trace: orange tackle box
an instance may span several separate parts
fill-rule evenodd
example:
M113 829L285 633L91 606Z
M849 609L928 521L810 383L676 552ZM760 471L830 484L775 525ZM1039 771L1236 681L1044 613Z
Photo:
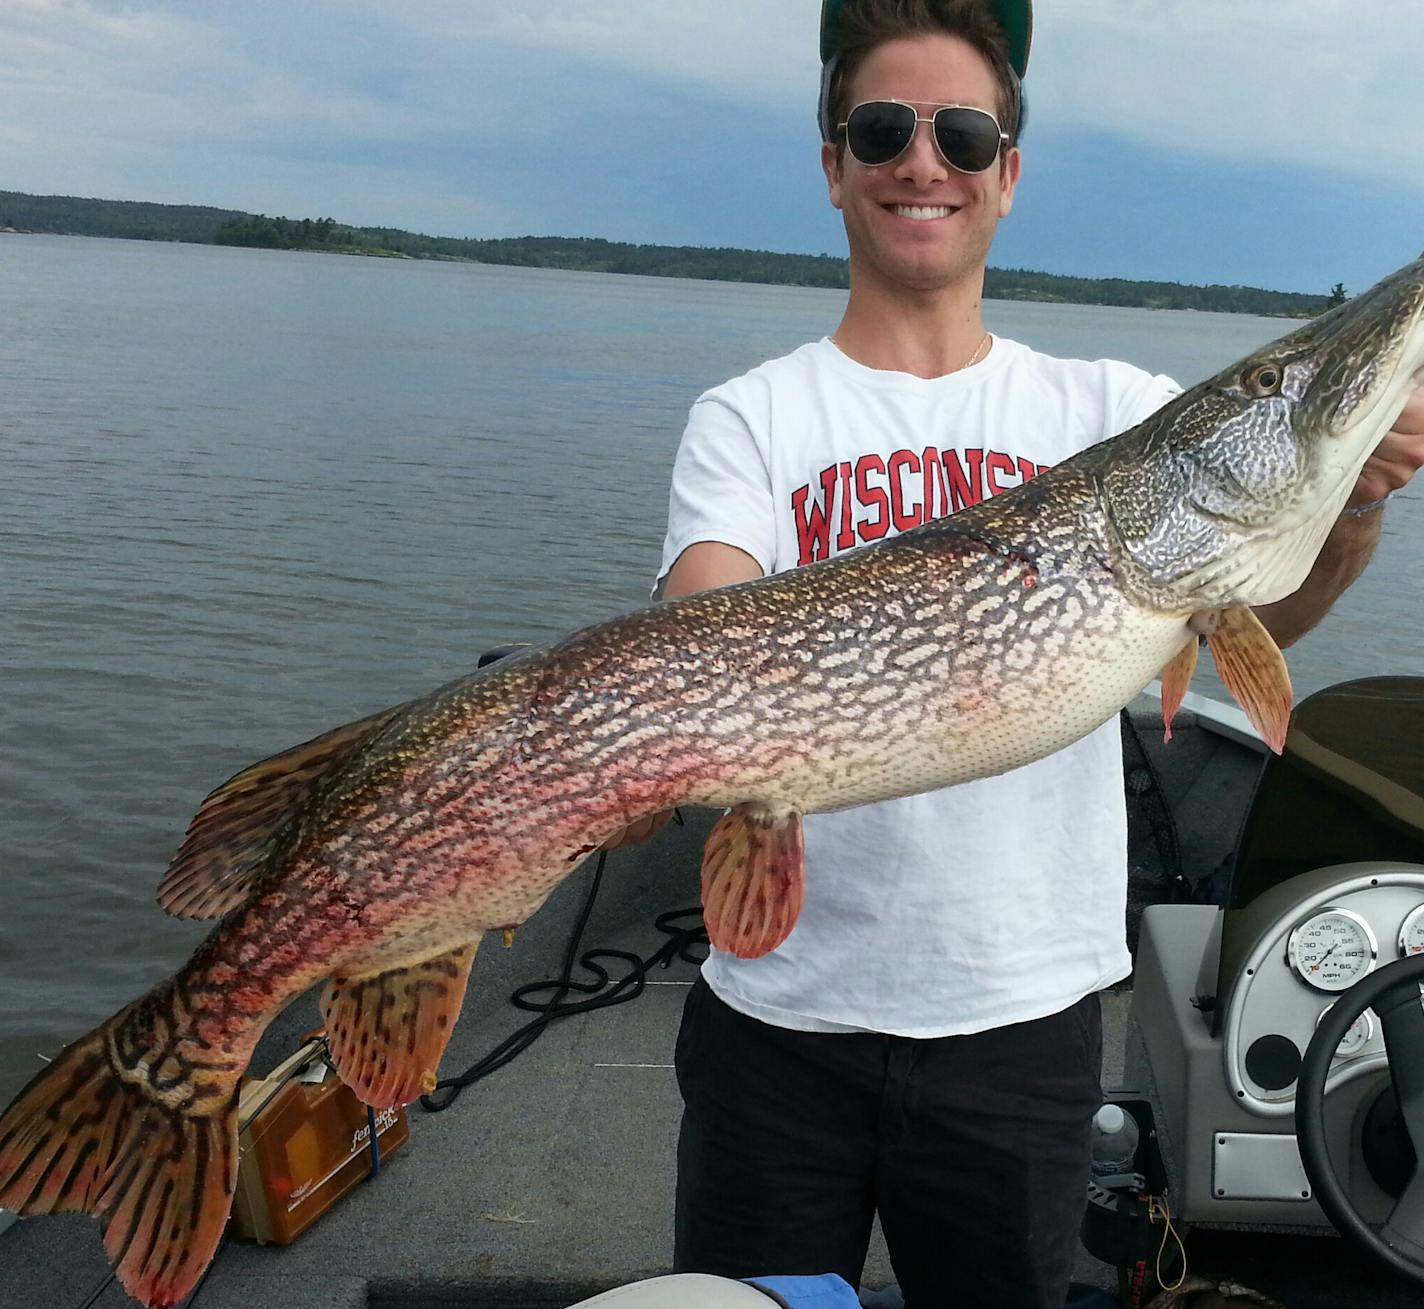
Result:
M239 1122L248 1122L239 1137L239 1166L230 1227L236 1236L261 1243L288 1244L372 1172L368 1109L323 1061L324 1042L312 1038L264 1079L244 1079L239 1099ZM377 1141L382 1162L409 1139L409 1126L404 1108L377 1111L376 1117Z

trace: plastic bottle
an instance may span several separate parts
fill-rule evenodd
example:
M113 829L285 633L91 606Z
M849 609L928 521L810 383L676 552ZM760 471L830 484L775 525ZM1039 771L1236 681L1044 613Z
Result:
M1139 1129L1133 1116L1115 1103L1105 1103L1100 1107L1093 1119L1090 1171L1092 1178L1100 1183L1135 1171L1135 1157L1139 1139Z

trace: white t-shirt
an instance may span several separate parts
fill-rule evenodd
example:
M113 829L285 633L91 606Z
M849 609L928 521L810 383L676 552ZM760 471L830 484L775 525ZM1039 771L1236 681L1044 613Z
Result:
M866 1030L920 1037L967 1033L1045 1016L1126 975L1131 965L1125 944L1126 824L1118 724L1113 720L1069 748L1011 772L931 793L804 818L807 879L804 909L788 940L762 959L744 960L713 950L702 970L712 988L729 1006L775 1025L804 1030ZM1120 362L1060 360L997 337L987 358L971 368L932 380L858 365L824 338L703 394L694 404L675 464L659 585L682 551L698 541L716 541L739 547L769 574L828 557L1010 488L1083 448L1135 425L1178 392L1175 382Z

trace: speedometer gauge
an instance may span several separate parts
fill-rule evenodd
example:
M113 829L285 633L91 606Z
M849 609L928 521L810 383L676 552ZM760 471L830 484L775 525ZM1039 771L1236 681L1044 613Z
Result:
M1308 985L1325 991L1336 992L1345 990L1372 968L1377 956L1377 944L1368 924L1357 914L1347 909L1327 908L1313 915L1295 928L1290 935L1287 947L1288 962Z
M1401 957L1424 953L1424 903L1409 913L1402 923L1399 936L1399 950Z

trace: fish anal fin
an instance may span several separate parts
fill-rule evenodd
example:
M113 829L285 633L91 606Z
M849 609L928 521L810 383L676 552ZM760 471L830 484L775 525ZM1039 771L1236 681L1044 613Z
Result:
M710 941L717 948L743 958L755 958L770 952L785 940L795 925L804 899L805 881L801 813L792 809L775 810L760 804L737 804L715 824L705 844L701 875L704 920Z
M1164 743L1172 739L1171 725L1189 687L1198 660L1199 644L1197 636L1194 631L1175 657L1167 664L1160 675L1162 712L1164 727Z
M1288 669L1279 647L1250 607L1241 606L1219 611L1217 623L1206 635L1220 678L1271 749L1278 754L1282 753L1289 724L1293 695Z
M459 1015L478 940L408 966L366 975L333 976L320 999L329 1047L339 1074L363 1102L379 1110L406 1104L433 1089L439 1062Z
M83 1210L104 1220L103 1243L122 1286L136 1299L149 1306L174 1306L192 1289L213 1256L227 1220L236 1179L237 1083L210 1114L195 1115L154 1100L131 1070L116 1067L108 1032L125 1016L121 1014L64 1049L52 1064L26 1086L0 1119L0 1206L23 1215Z
M265 870L269 843L278 830L307 800L313 787L330 766L399 712L397 707L345 725L244 769L212 792L203 802L189 826L185 839L159 884L158 901L169 914L186 918L216 918L243 904Z

